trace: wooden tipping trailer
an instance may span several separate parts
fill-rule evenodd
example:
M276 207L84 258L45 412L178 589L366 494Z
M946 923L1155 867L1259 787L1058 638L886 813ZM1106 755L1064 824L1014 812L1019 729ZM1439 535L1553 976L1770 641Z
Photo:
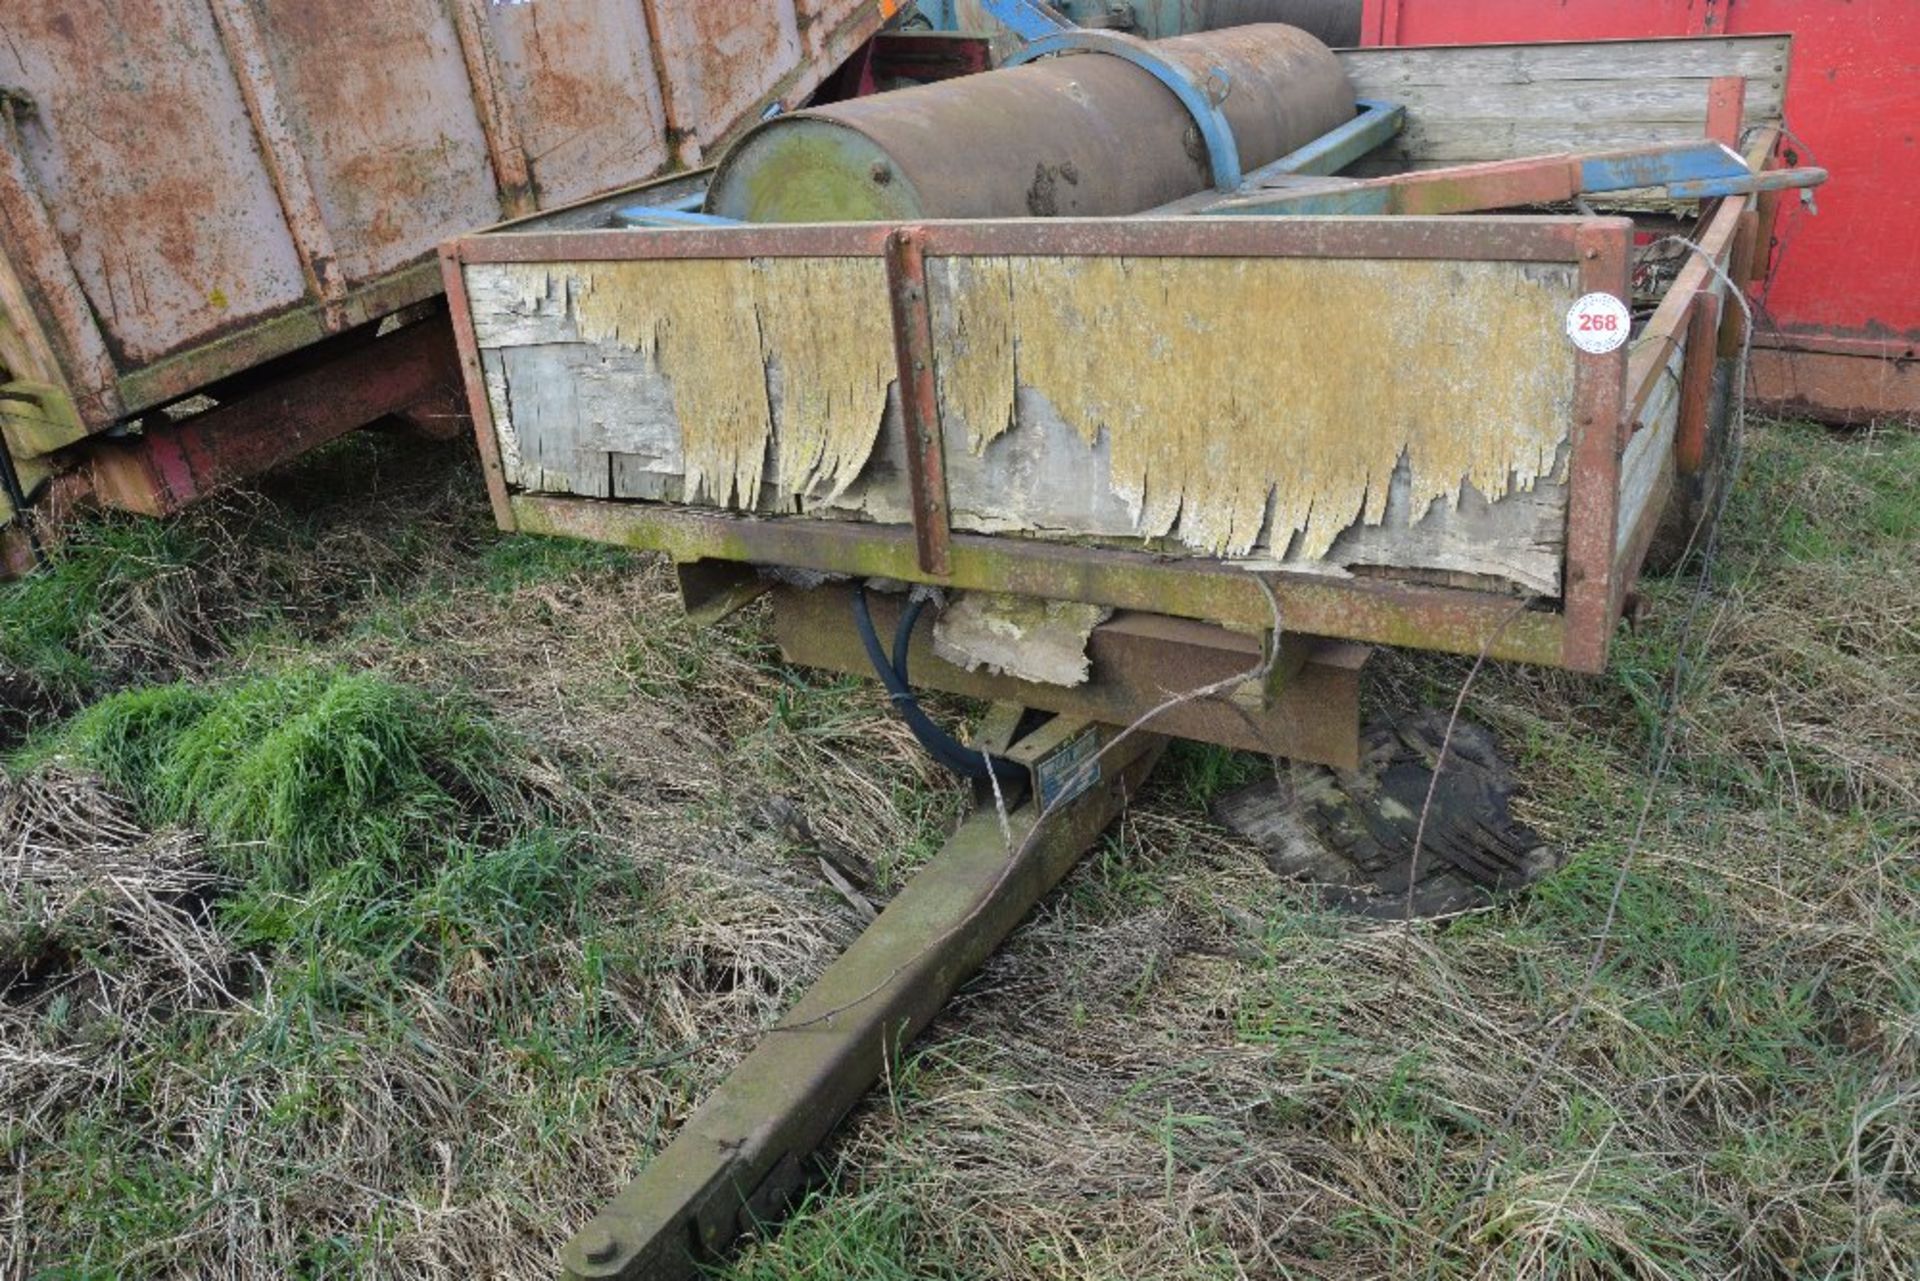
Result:
M890 670L998 704L974 747L1010 785L1009 815L973 818L684 1126L639 1179L582 1228L563 1256L570 1277L681 1277L775 1214L804 1177L805 1159L880 1070L1125 802L1171 734L1350 767L1357 756L1358 674L1369 644L1406 645L1598 672L1663 514L1709 475L1725 426L1724 365L1741 348L1740 307L1726 296L1754 271L1754 195L1712 184L1620 195L1606 211L1502 212L1581 191L1578 160L1431 178L1382 199L1477 211L1451 215L1216 215L645 228L622 210L697 207L699 176L458 239L442 251L465 379L496 515L502 527L662 551L677 563L689 612L713 618L769 590L788 659L852 672L887 666L871 617L847 618L880 580L974 598L1031 644L1078 606L1078 679L984 670L913 622L919 607L876 595L880 634L902 617ZM1448 104L1451 86L1526 126L1485 132L1479 161L1521 161L1520 138L1578 151L1717 138L1763 170L1776 141L1789 40L1755 38L1341 53L1361 98L1393 101L1396 84ZM1235 198L1257 200L1356 188L1293 174ZM1123 734L1172 693L1205 683L1214 693Z
M1672 443L1682 431L1684 369L1715 357L1687 339L1726 286L1704 257L1669 247L1679 270L1635 292L1636 226L1623 216L1163 218L611 230L616 209L685 197L686 181L461 238L445 248L445 270L496 515L503 526L657 548L684 562L763 564L1048 597L1260 629L1267 613L1253 574L1276 587L1291 632L1597 669L1675 474ZM1629 146L1718 130L1763 161L1778 121L1787 37L1506 47L1495 62L1517 94L1557 75L1578 84L1579 118L1555 136L1563 146ZM1360 91L1389 93L1407 64L1429 82L1454 71L1488 97L1489 49L1344 51ZM1658 215L1660 230L1685 231L1737 282L1750 273L1749 197L1703 201L1697 219ZM1637 308L1631 342L1585 354L1566 335L1567 309L1597 291ZM1709 95L1721 74L1745 79L1743 114L1709 121ZM926 363L931 395L898 377L917 358Z

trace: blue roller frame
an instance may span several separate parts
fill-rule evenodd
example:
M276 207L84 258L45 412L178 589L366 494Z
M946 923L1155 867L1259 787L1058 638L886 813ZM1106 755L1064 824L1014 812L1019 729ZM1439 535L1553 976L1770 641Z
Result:
M1357 113L1353 119L1283 157L1244 175L1241 190L1252 190L1261 180L1285 174L1324 176L1332 175L1393 138L1405 125L1405 108L1400 105L1374 100L1356 99Z
M1150 45L1112 32L1076 29L1056 32L1033 41L1002 64L1011 67L1063 52L1096 52L1118 57L1144 69L1174 93L1193 119L1207 150L1215 187L1223 191L1236 191L1243 179L1236 140L1227 119L1201 82L1186 68L1157 55ZM1223 84L1231 84L1225 69L1215 67L1208 72Z

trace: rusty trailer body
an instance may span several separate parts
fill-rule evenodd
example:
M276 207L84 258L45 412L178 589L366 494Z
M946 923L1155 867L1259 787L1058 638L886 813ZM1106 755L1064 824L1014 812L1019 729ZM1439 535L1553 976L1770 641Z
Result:
M663 550L681 562L728 561L1074 601L1258 630L1268 622L1258 576L1278 592L1289 632L1598 670L1676 476L1674 439L1702 433L1698 370L1710 359L1689 321L1725 284L1699 257L1686 262L1630 345L1583 353L1561 331L1568 306L1596 291L1627 300L1635 228L1627 218L1526 216L1062 219L627 230L607 227L616 198L556 229L536 219L450 244L444 266L496 515L503 526ZM1715 77L1737 115L1743 94L1727 74L1785 59L1785 39L1591 45L1592 75L1646 76L1668 65L1692 77L1696 137L1708 132ZM730 425L697 415L733 392L701 381L674 346L698 329L739 336L743 378L784 384ZM1752 196L1708 201L1694 235L1735 281L1748 276ZM1747 81L1744 96L1753 158L1769 153L1779 95ZM1396 59L1439 52L1380 49L1343 54L1360 85L1393 82ZM1130 406L1219 414L1200 435L1130 415ZM1587 118L1595 145L1643 140L1644 125ZM754 293L772 286L804 301L784 318ZM1101 327L1132 333L1137 344L1098 340ZM1581 46L1551 46L1556 62L1578 61Z
M688 612L709 619L770 592L777 639L790 662L879 675L937 760L1014 794L970 822L691 1117L635 1182L581 1227L562 1260L572 1278L685 1278L779 1211L804 1178L805 1159L909 1035L1087 845L1173 734L1348 768L1357 764L1360 671L1368 646L1385 643L1597 672L1670 500L1710 474L1726 421L1713 389L1744 338L1734 302L1754 271L1759 190L1823 176L1772 172L1786 39L1516 47L1493 69L1479 51L1367 49L1339 55L1366 111L1302 149L1320 168L1269 169L1128 217L736 223L718 217L698 178L621 194L449 243L442 267L491 499L502 527L665 552L676 562ZM1393 84L1521 99L1552 77L1583 79L1575 156L1525 157L1383 185L1327 175L1356 157L1343 131L1395 127ZM915 716L911 682L994 700L986 730L964 748ZM941 627L971 610L1013 650L1063 644L1072 662L992 671ZM1649 217L1499 211L1585 192ZM1315 192L1389 208L1466 210L1381 216L1311 212ZM874 590L891 582L948 594L939 624L921 627L923 599ZM1655 238L1677 233L1693 247L1661 254Z
M364 7L266 0L137 0L136 4L11 3L0 18L0 406L12 455L33 478L50 452L438 295L433 249L449 235L557 206L700 162L714 144L756 120L772 103L794 104L892 16L893 0L795 0L743 6L652 0L503 4L477 0L403 0Z

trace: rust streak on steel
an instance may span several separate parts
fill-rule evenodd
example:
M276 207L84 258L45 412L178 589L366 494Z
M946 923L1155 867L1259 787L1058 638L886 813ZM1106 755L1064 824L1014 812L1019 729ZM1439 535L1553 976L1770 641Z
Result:
M921 232L911 227L897 229L887 242L886 264L898 368L898 386L912 523L921 572L943 578L949 571L950 530L941 418L935 379L933 336Z
M68 378L75 403L86 420L98 422L116 418L124 411L116 383L116 367L74 267L36 190L24 159L26 151L19 129L19 102L11 97L0 99L0 233L10 266L19 269L36 314L19 318L24 327L43 316L48 329L45 338Z
M1677 424L1674 445L1675 466L1682 475L1695 475L1704 468L1708 446L1709 414L1714 369L1717 362L1721 303L1718 293L1712 290L1702 290L1695 293L1688 320L1679 391Z
M459 243L442 247L440 261L456 346L481 461L484 478L497 527L510 533L517 528L515 513L509 497L496 428L485 386L485 379L465 283Z
M247 0L213 0L212 12L220 41L238 73L236 78L246 111L260 145L261 157L292 237L308 285L320 303L324 329L335 333L351 324L344 307L348 289L335 246L301 152L286 119L267 46Z
M1709 81L1706 126L1706 135L1730 148L1738 148L1742 129L1746 83L1744 75L1715 76Z
M819 520L764 519L680 507L519 494L509 499L519 528L528 533L567 536L668 553L674 560L723 559L1084 602L1256 628L1271 626L1271 609L1257 579L1264 579L1278 596L1291 632L1475 655L1505 622L1489 654L1495 658L1554 665L1562 662L1564 618L1545 609L1514 614L1515 598L1495 593L1283 572L1255 573L1231 563L955 532L950 543L950 575L939 581L920 571L912 531L904 526Z
M1192 218L1138 221L1045 219L919 223L925 253L932 256L1276 256L1411 259L1490 259L1537 262L1574 262L1579 218L1488 215L1471 217ZM871 256L882 254L893 227L872 224L758 225L735 228L496 233L462 238L461 257L469 263L536 263L698 258Z
M1593 672L1603 670L1617 609L1612 587L1619 495L1627 351L1624 346L1608 353L1575 352L1577 362L1567 521L1564 608L1566 621L1561 662L1571 669ZM1632 223L1624 219L1594 219L1578 234L1581 292L1608 292L1625 303L1631 296L1628 261Z
M484 0L451 0L452 20L472 87L472 93L504 212L512 218L536 212L537 203L528 160L512 108L501 100L505 78Z
M1003 254L1023 256L1229 256L1361 257L1391 259L1485 259L1560 262L1573 261L1579 218L1491 216L1470 218L1409 216L1386 219L1372 217L1256 218L1196 216L1176 219L1110 220L1043 219L1008 222L930 222L924 225L930 255Z

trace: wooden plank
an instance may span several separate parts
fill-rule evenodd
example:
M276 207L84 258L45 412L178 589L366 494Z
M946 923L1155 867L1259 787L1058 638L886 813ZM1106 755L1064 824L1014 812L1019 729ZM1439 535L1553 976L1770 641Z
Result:
M1723 37L1359 48L1336 51L1360 97L1388 96L1385 91L1393 87L1556 81L1695 79L1705 82L1718 75L1742 75L1752 82L1785 78L1791 44L1789 36L1756 35Z
M520 442L519 470L522 481L547 492L562 492L594 497L610 497L610 467L605 444L581 409L580 382L574 375L585 348L565 345L535 345L505 348L498 353L508 415Z
M1747 126L1777 124L1783 116L1789 37L1755 36L1672 40L1575 42L1553 44L1340 50L1339 54L1359 96L1405 104L1409 116L1402 134L1348 173L1359 176L1402 169L1521 157L1558 151L1641 145L1702 136L1707 130L1710 89L1716 77L1739 76L1746 80L1743 116Z
M1382 573L1552 597L1561 589L1573 357L1559 322L1578 285L1572 264L1276 258L1052 259L930 258L928 274L953 530L1153 546L1176 555L1222 555L1251 567ZM478 264L463 272L505 477L519 489L661 501L716 501L690 486L674 380L632 326L587 330L577 300L625 271L624 297L654 297L651 271L675 264ZM754 359L741 371L771 408L758 496L721 503L798 516L904 524L911 518L897 394L889 394L870 449L843 492L794 493L780 482L781 455L797 447L782 418L788 380L810 376L799 352L792 360ZM1477 340L1463 346L1427 322L1437 309L1475 314ZM1257 363L1237 357L1250 341L1269 355Z
M1478 120L1497 122L1532 119L1568 122L1589 121L1602 125L1696 121L1705 129L1709 91L1716 78L1681 77L1625 80L1600 77L1591 79L1552 81L1472 81L1439 85L1406 85L1376 90L1383 99L1408 103L1412 124L1422 117L1442 116L1449 121ZM1784 80L1749 82L1745 99L1760 116L1747 122L1778 121Z
M1616 556L1624 554L1649 506L1661 492L1660 483L1663 473L1671 471L1680 404L1681 371L1685 348L1675 348L1659 373L1641 415L1642 427L1631 437L1622 456L1619 512L1615 540Z

